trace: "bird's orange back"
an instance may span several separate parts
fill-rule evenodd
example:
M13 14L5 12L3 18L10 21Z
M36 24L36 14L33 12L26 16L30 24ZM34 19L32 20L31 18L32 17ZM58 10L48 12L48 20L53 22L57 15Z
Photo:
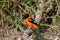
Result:
M27 26L32 28L37 29L38 27L38 26L34 24L29 21L29 18L32 18L29 16L26 20L25 18L25 22Z

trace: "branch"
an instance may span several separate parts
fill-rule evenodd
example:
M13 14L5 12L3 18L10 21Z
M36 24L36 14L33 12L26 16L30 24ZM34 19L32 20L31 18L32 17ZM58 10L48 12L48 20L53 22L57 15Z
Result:
M28 34L30 34L34 31L33 30L29 28L23 31L24 32L22 36L22 39L25 40L34 40L33 37L33 35L28 36L30 35Z
M37 11L35 20L37 23L38 25L41 19L42 15L42 14L44 10L44 0L38 0L40 8L41 9Z

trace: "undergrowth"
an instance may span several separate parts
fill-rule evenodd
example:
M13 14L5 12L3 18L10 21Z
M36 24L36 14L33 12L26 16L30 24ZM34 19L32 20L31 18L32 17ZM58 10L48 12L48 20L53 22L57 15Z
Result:
M29 11L31 13L29 14L35 16L36 13L39 9L40 11L39 3L38 5L38 0L17 0L19 1L15 0L0 0L0 10L3 10L1 14L0 12L0 25L1 23L0 27L4 27L2 26L7 23L9 29L14 29L15 31L19 31L17 30L22 31L26 28L22 26L21 27L21 23L23 19L22 20L23 16L23 12L25 11ZM47 29L51 27L54 29L57 29L57 26L56 24L59 20L60 22L60 14L57 13L58 9L60 9L60 5L54 0L45 0L44 3L44 9L45 7L43 14L47 14L46 15L44 18L44 20L43 18L39 26L39 27L43 28L41 29L40 30L45 32L45 35L46 37L48 33L49 34L51 33L47 32L44 31L46 30L47 27ZM52 9L48 12L45 11L49 8L52 7Z

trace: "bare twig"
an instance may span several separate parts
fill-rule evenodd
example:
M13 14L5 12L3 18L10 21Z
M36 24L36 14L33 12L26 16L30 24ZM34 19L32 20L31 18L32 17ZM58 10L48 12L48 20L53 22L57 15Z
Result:
M44 0L38 0L40 8L41 9L37 11L35 20L37 23L38 24L39 24L42 18L42 16L44 9ZM40 31L39 33L40 35L39 35L37 40L41 40L41 36ZM39 29L37 30L39 31Z
M40 9L41 10L37 11L35 20L37 23L38 25L41 19L42 15L42 14L44 10L44 5L43 7L44 1L45 0L39 0L39 3Z
M33 38L31 34L29 37L29 34L33 32L33 30L29 28L23 31L24 32L22 36L22 39L25 40L33 40Z

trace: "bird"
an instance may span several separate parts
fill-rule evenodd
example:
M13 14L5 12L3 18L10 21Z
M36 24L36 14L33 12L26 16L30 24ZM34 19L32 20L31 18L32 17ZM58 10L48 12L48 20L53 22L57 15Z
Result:
M29 15L29 12L25 11L24 10L24 15L23 19L25 20L25 24L29 27L35 29L39 28L38 27L38 25L33 18L32 20L32 16Z

